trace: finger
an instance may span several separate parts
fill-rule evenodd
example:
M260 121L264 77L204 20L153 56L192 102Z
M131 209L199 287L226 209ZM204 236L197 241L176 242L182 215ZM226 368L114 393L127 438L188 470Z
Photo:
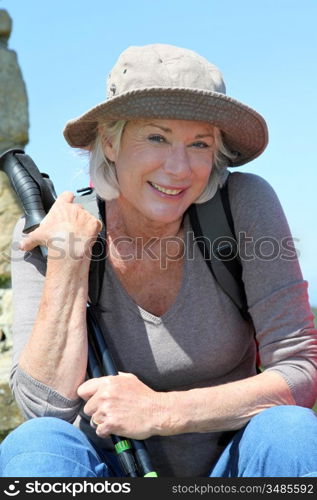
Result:
M103 225L101 221L98 219L97 220L98 222L97 229L98 234L102 229Z
M131 379L138 380L138 377L135 375L129 372L124 372L118 371L118 375L121 377L123 377Z
M94 418L94 416L91 416L90 422L90 426L96 430L101 423L97 422Z
M109 437L113 431L110 431L109 426L107 422L102 422L104 423L99 423L95 429L96 431L96 433L99 437L104 438Z
M44 245L45 243L40 236L40 232L38 228L37 228L24 237L23 238L19 243L19 249L23 251L28 251L33 249L39 245Z
M74 199L74 193L73 193L70 191L64 191L56 198L56 202L61 202L72 203Z
M100 405L100 401L98 404L98 398L97 398L93 396L90 398L89 398L85 405L84 404L83 410L86 415L91 416L94 414L98 411L98 405ZM98 418L97 420L94 421L98 421Z
M85 400L87 400L93 396L98 389L100 385L100 382L103 377L99 377L101 378L94 378L87 381L80 385L77 390L77 393L79 397Z

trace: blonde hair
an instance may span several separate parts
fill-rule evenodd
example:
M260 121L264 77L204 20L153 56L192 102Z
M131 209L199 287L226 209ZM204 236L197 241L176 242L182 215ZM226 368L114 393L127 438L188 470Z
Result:
M104 122L98 129L97 137L90 150L90 158L89 163L90 173L90 177L97 193L102 199L109 200L114 199L119 197L120 191L119 185L117 181L115 164L105 156L103 146L105 138L112 142L114 148L117 152L120 147L121 139L127 120L118 120L118 121ZM207 201L214 196L219 186L223 185L228 175L227 168L231 161L236 157L236 153L232 153L226 146L223 141L220 129L214 127L215 146L212 171L206 187L195 203L202 203Z

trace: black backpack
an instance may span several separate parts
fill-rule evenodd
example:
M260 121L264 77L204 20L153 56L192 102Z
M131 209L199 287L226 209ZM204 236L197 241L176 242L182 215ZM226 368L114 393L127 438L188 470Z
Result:
M206 262L211 272L218 283L234 303L245 320L250 321L246 295L242 275L242 266L239 256L238 247L230 205L228 190L228 184L229 174L225 184L219 188L212 199L202 204L194 204L189 207L188 212L195 239ZM99 302L104 273L105 259L101 257L105 255L106 234L105 221L105 204L96 194L93 188L85 188L77 192L81 194L75 198L75 202L79 203L88 211L103 221L103 228L93 248L89 277L89 297L91 304L95 305Z

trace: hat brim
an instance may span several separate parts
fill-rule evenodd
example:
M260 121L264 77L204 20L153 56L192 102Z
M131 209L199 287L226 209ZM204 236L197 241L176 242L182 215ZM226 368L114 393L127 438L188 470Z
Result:
M157 119L168 119L195 120L208 122L221 129L226 146L233 152L237 153L236 159L232 160L231 166L243 165L257 157L263 152L268 142L268 132L266 123L262 116L251 108L225 94L187 88L160 88L153 88L139 89L121 94L98 105L79 117L67 122L63 132L66 140L72 147L86 148L95 140L98 124L108 120Z

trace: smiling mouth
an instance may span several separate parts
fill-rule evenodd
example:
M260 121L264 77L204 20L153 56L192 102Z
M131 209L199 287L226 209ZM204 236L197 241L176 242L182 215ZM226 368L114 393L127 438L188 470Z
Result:
M177 195L183 191L183 189L171 189L163 188L162 186L158 185L153 182L149 182L152 187L153 187L157 190L165 194L174 196Z

